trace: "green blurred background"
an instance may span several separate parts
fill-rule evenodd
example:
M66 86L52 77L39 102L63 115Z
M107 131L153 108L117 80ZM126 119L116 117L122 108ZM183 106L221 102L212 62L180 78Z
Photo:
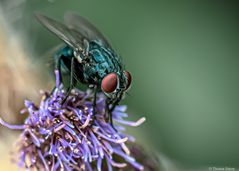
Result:
M186 1L134 0L129 1L125 0L116 1L108 0L74 0L68 1L60 0L50 1L30 0L21 4L21 13L15 7L5 11L10 17L13 12L21 14L18 20L14 22L14 28L21 33L23 39L27 39L25 47L31 50L38 56L42 56L48 49L61 42L56 37L37 23L33 16L33 11L39 11L61 20L65 11L70 10L78 11L82 15L90 19L108 38L117 52L121 55L126 66L133 76L133 85L130 91L130 95L122 102L128 104L132 119L136 119L142 116L147 116L147 122L142 126L131 131L136 135L138 141L150 150L165 155L171 159L177 161L186 167L217 166L239 167L239 62L239 8L238 3L230 1Z

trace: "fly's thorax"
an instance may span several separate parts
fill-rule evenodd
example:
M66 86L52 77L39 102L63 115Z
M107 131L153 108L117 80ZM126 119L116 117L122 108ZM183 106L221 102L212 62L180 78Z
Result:
M108 74L114 72L119 72L121 65L116 55L113 51L113 50L105 48L100 44L95 41L93 41L89 43L88 61L85 63L83 68L84 72L85 79L89 80L89 82L98 80L97 81L97 83L100 84L103 78Z

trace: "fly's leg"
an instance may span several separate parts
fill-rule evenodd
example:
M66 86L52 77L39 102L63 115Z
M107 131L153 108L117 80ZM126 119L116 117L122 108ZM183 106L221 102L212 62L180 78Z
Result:
M114 106L115 107L116 106L115 103L113 105L111 108L111 109L109 107L110 103L109 99L106 100L105 113L105 118L107 122L110 122L110 124L115 131L117 132L117 130L114 126L113 121L113 117L112 113L113 109L112 108Z
M105 104L106 102L105 107L105 117L104 115L106 122L109 122L109 110L110 112L109 108L110 102L108 98L107 97Z
M93 88L93 95L94 93L93 98L93 118L92 116L93 120L91 124L92 126L96 118L96 109L97 105L96 107L97 93L97 85L95 85L92 87L89 88Z
M63 105L70 94L71 90L75 87L76 83L76 80L74 76L75 70L75 60L74 56L71 60L71 64L70 75L70 85L67 90L66 93L66 95L62 102Z
M113 129L117 132L117 130L114 125L113 123L113 119L112 112L111 113L110 111L109 116L110 123Z
M120 98L118 99L113 103L111 108L109 110L109 120L111 125L115 131L117 131L115 127L114 126L113 121L113 117L112 113L113 111L120 101Z
M96 105L97 95L96 97L97 93L97 85L94 85L94 89L93 92L94 90L93 94L94 92L93 103L93 120L97 119L96 118Z

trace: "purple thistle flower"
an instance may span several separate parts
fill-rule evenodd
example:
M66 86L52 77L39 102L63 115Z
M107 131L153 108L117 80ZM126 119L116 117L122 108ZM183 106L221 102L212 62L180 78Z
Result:
M49 92L42 92L42 98L39 107L32 102L25 100L25 108L20 112L29 114L23 125L11 125L5 122L0 117L0 123L5 126L11 129L18 129L23 130L17 143L17 156L16 160L20 168L33 169L50 171L67 170L91 171L96 170L100 171L120 169L131 166L134 170L144 170L143 166L135 160L126 144L128 140L130 142L134 141L133 137L123 133L124 129L123 125L135 127L144 122L146 118L142 118L135 122L123 120L129 115L125 114L126 106L117 106L112 113L116 132L110 123L106 122L104 118L105 108L105 96L99 93L97 96L96 115L93 116L93 96L90 91L82 92L75 88L62 106L61 103L65 96L65 92L62 84L59 80L59 72L56 70L56 88L50 97Z

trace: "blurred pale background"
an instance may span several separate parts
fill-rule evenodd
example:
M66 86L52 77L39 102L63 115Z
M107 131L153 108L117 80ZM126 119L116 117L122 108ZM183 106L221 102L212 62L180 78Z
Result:
M142 116L147 116L147 122L139 128L132 131L143 145L151 151L155 151L188 168L195 168L205 166L226 167L239 168L239 63L239 7L237 3L219 1L215 2L205 1L180 1L133 0L129 1L123 0L119 1L103 0L99 1L74 0L70 1L56 0L52 2L32 0L24 1L15 6L10 6L7 0L2 2L3 11L12 25L25 41L24 47L37 57L42 56L47 50L60 42L56 37L37 23L33 16L33 11L39 11L63 21L63 13L68 10L73 10L90 19L108 38L122 58L126 66L133 76L133 85L130 91L130 95L121 103L127 103L133 120ZM18 18L14 18L17 14Z

